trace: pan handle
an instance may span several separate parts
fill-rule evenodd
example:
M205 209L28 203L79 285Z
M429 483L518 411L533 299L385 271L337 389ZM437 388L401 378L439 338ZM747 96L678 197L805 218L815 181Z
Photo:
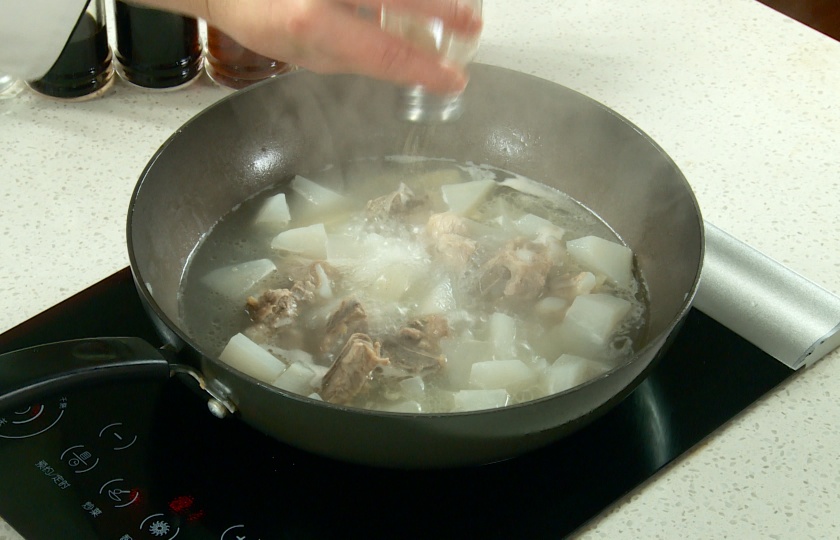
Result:
M163 352L140 338L104 338L72 340L37 346L0 355L0 411L28 405L68 390L103 382L115 382L119 380L157 379L164 380L170 376L170 364Z

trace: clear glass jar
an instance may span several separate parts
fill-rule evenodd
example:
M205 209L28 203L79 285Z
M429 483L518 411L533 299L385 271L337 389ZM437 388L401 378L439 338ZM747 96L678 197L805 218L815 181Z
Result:
M479 46L478 36L467 39L449 30L440 19L392 12L383 8L381 18L381 25L384 30L410 41L420 48L439 55L456 65L465 66L474 58ZM406 120L417 122L437 122L455 120L461 115L463 106L462 93L443 95L431 93L421 86L414 86L404 90L402 97L401 114ZM460 0L462 4L470 7L479 15L482 9L482 0Z
M28 86L37 92L55 98L77 100L89 99L101 95L113 82L112 54L108 42L104 4L102 0L90 0L85 11L81 16L59 57L47 73L39 79L27 82Z

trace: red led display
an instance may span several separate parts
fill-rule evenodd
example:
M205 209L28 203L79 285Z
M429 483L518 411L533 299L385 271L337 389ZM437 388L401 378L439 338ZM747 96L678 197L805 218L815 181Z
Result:
M195 521L201 518L205 515L205 510L194 508L194 497L187 495L181 495L171 500L168 505L171 511L189 521Z

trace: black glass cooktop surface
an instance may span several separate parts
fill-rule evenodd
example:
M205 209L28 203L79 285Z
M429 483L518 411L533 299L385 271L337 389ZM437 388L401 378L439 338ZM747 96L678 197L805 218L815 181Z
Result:
M552 445L508 461L486 466L438 471L397 471L342 464L298 451L256 432L235 418L218 419L210 415L202 398L181 381L116 383L85 389L13 411L0 411L0 515L28 540L52 540L56 538L129 540L173 538L237 540L365 538L378 539L437 538L500 538L557 539L571 534L794 373L697 310L692 310L671 348L646 379L624 402L585 429ZM159 340L144 312L126 269L0 336L0 353L49 342L81 337L138 336L158 346Z

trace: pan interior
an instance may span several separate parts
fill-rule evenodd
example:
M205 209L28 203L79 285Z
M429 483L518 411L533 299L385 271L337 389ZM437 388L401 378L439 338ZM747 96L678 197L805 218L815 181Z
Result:
M130 254L135 275L158 315L188 343L201 343L180 330L178 292L189 257L204 234L235 205L294 176L333 167L338 170L356 160L410 154L490 165L537 180L570 195L603 219L636 254L638 268L644 276L651 306L648 329L651 340L669 331L689 306L697 282L702 255L702 221L691 188L670 158L640 130L607 108L578 93L543 80L499 68L474 65L463 117L457 122L427 126L401 122L395 112L399 95L392 86L352 76L321 76L300 71L237 93L212 107L184 126L158 151L142 175L132 201L129 223Z

